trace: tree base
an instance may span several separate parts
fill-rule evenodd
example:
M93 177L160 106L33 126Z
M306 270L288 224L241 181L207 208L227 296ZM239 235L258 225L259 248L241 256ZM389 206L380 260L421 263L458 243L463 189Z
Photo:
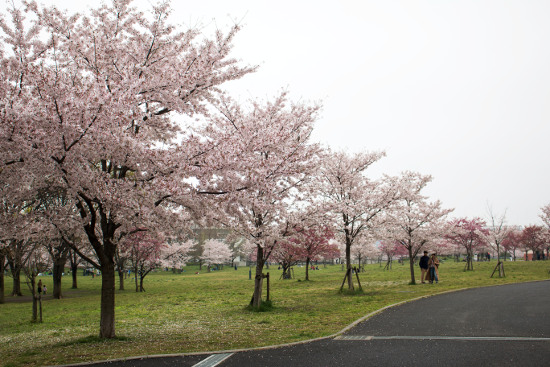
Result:
M265 301L261 301L261 303L259 307L255 307L251 305L246 306L246 310L256 312L268 312L272 310L273 310L274 307L272 302L271 300L267 300Z

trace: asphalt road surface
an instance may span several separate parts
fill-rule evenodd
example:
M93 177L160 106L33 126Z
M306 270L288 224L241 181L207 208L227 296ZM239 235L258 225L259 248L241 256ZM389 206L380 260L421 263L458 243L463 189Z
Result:
M550 281L534 282L481 288L443 294L414 301L390 308L359 324L337 337L277 348L224 353L117 361L92 365L108 367L194 366L198 367L267 366L419 366L423 367L436 366L550 366Z

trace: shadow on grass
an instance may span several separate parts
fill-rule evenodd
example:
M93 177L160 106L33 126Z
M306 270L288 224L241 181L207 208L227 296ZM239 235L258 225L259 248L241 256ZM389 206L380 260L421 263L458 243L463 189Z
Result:
M252 305L248 305L248 306L244 308L249 311L256 312L267 312L271 311L275 308L271 300L267 301L262 301L260 305L260 307L253 307Z
M346 289L339 290L339 294L341 294L347 296L359 296L366 295L366 294L363 289L362 289L357 288L352 290Z

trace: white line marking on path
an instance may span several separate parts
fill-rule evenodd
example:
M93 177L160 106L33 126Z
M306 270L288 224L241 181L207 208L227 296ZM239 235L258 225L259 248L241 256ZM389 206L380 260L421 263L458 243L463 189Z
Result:
M218 365L235 353L221 353L219 354L215 354L211 355L207 358L196 364L192 367L213 367Z
M352 335L341 335L333 339L336 340L351 340L355 341L360 340L465 340L488 341L543 341L550 342L550 338L538 337L475 337L453 336L374 336Z

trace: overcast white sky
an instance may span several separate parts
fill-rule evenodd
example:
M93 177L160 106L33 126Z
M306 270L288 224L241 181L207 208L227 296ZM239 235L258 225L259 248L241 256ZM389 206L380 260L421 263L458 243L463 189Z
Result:
M550 202L550 143L550 20L550 0L398 0L326 1L283 0L273 1L249 0L218 0L184 1L173 1L174 22L187 26L201 24L208 33L215 27L226 29L236 21L244 27L236 38L234 56L246 63L261 65L258 72L227 86L241 100L274 96L283 88L288 89L295 100L322 101L323 109L314 138L334 148L352 151L385 150L388 155L375 166L376 173L397 174L405 170L414 170L435 177L427 191L431 198L441 200L445 207L455 208L454 216L487 217L488 202L497 215L506 210L509 224L539 224L540 207ZM97 2L93 0L44 0L38 2L72 10L83 10ZM139 0L134 3L145 10L152 1ZM1 0L1 8L4 13L5 0Z

